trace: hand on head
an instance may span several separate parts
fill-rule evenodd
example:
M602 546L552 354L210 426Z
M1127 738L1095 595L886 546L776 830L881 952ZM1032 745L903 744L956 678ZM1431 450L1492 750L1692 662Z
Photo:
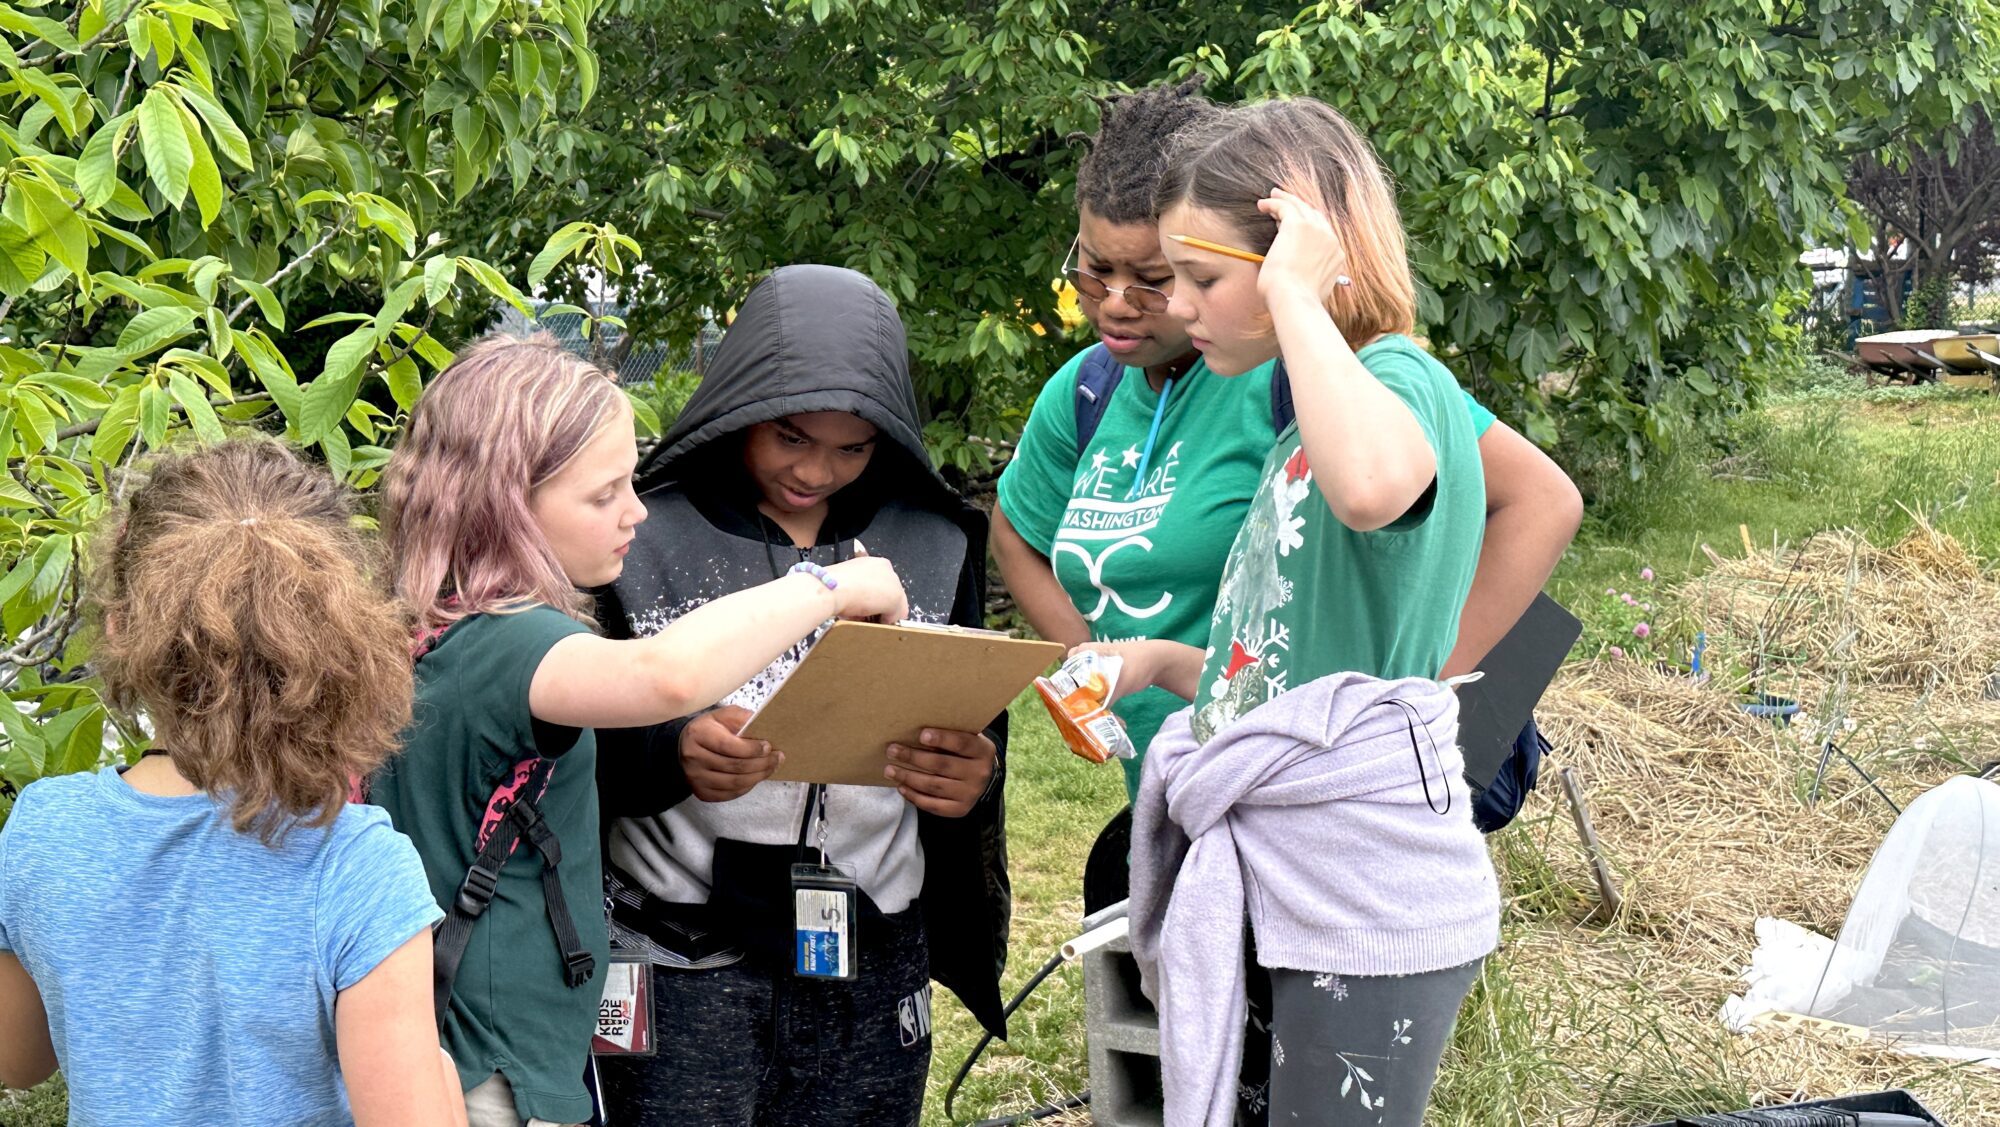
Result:
M1349 261L1339 237L1325 212L1282 188L1273 188L1268 197L1257 202L1258 210L1278 223L1278 233L1258 273L1258 290L1268 303L1274 303L1284 297L1308 294L1324 305L1338 288L1353 284L1345 272Z

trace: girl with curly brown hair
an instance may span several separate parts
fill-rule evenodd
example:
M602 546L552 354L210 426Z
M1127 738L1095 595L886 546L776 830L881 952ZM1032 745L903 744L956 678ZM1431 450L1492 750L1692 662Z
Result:
M102 627L94 658L110 701L150 723L154 744L135 765L42 780L23 790L0 837L0 1083L26 1087L63 1068L73 1123L390 1125L464 1123L463 1105L430 1012L431 926L439 917L415 849L378 808L347 804L349 782L389 759L412 708L407 629L398 607L374 582L370 544L354 527L347 496L329 476L273 440L252 439L160 458L98 547L92 607Z

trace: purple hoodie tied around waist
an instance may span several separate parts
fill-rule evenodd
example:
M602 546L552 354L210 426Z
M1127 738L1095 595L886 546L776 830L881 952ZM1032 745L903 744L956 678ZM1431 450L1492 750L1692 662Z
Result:
M1264 967L1368 976L1412 975L1460 966L1491 953L1498 943L1498 885L1483 838L1474 826L1459 749L1457 694L1439 682L1418 678L1390 681L1343 672L1286 692L1231 723L1204 746L1195 742L1187 709L1170 717L1148 749L1134 819L1130 908L1132 950L1160 1014L1168 1125L1232 1123L1245 1015L1244 918L1254 928L1258 960Z

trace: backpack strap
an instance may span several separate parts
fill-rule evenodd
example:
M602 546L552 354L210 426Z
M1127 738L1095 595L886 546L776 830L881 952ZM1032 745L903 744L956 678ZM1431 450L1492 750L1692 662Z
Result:
M1288 373L1284 362L1281 357L1276 363L1272 376L1270 389L1274 434L1282 434L1296 419Z
M1077 451L1079 458L1084 454L1102 419L1113 393L1124 375L1125 367L1100 343L1087 352L1077 372L1077 398L1075 414ZM1274 434L1283 433L1296 418L1288 372L1281 357L1273 369L1270 388Z
M561 859L561 845L541 815L536 802L546 794L556 761L536 755L518 762L489 797L476 840L477 854L445 916L434 933L434 1007L440 1026L447 1016L453 985L475 926L496 894L500 873L522 839L528 840L544 858L543 889L549 918L563 956L566 982L572 989L586 983L595 971L595 958L585 949L562 891L558 869Z
M1124 375L1125 366L1117 360L1103 344L1099 343L1088 350L1077 372L1075 423L1076 427L1076 445L1079 458L1083 455L1100 424L1113 393Z

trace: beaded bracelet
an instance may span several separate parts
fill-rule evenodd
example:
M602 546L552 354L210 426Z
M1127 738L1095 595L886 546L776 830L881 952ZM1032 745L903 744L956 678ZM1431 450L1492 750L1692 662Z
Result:
M820 581L829 591L837 589L839 581L829 573L828 569L812 561L801 561L790 569L789 574L807 574Z

